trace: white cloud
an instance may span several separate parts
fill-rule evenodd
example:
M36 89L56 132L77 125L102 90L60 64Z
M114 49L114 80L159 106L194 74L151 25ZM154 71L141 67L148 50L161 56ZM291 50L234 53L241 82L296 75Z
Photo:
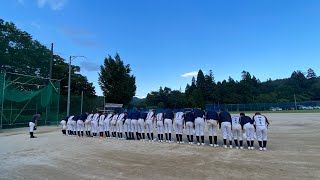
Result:
M181 77L192 77L197 75L199 73L196 71L191 71L193 72L188 72L184 74L181 75Z
M53 10L61 10L64 6L66 4L67 0L37 0L37 4L39 8L42 8L46 6L47 5Z

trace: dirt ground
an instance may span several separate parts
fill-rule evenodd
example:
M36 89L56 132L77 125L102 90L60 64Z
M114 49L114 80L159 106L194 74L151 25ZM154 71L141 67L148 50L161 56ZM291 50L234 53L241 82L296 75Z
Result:
M155 142L151 143L147 142L93 138L63 137L59 127L39 127L35 134L38 138L30 140L27 128L4 130L0 133L0 179L66 179L70 180L77 179L320 179L320 114L280 114L266 114L271 121L268 137L268 151L248 150L224 149L220 147L199 146L186 144L172 144ZM221 146L221 135L219 141Z

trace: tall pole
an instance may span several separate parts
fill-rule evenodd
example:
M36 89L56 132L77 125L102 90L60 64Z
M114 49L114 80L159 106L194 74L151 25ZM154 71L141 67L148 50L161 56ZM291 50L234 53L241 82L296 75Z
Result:
M82 90L81 97L81 115L83 111L83 92Z
M1 121L1 130L3 126L3 115L4 117L3 112L4 104L4 100L5 96L4 98L5 92L5 78L6 74L4 72L3 77L3 84L2 95L1 104L2 102L1 111L1 115L0 113L1 119L0 117Z
M295 110L297 110L296 95L294 94L295 107Z
M50 81L52 78L52 74L53 60L53 43L51 43L51 53L50 64L49 75Z
M70 112L70 93L71 79L71 60L72 56L70 56L69 61L69 70L68 85L68 90L67 105L67 116L69 116Z
M105 95L104 97L104 101L103 108L103 112L105 112L105 102L106 104L105 99Z

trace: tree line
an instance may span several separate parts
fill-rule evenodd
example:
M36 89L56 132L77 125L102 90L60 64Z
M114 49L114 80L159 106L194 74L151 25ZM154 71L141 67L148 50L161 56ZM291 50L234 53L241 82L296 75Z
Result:
M230 77L226 80L215 82L214 75L211 69L208 74L204 75L203 71L199 70L196 78L193 76L191 83L186 85L185 92L183 92L176 90L172 90L168 87L160 88L159 90L148 93L145 100L136 104L139 107L164 108L202 107L203 107L207 104L230 104L253 103L284 102L293 102L295 96L297 101L320 100L320 79L313 70L314 69L309 68L306 73L298 70L293 72L289 78L273 80L269 79L263 83L253 75L246 71L242 71L240 81L236 81Z

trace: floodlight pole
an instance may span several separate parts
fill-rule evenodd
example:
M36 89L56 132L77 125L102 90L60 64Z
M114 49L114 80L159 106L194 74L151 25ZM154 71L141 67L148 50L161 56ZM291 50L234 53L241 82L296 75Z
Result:
M68 85L68 90L67 105L67 116L70 116L70 94L71 78L71 61L78 57L82 57L86 59L88 59L84 56L70 56L69 59L69 70Z

